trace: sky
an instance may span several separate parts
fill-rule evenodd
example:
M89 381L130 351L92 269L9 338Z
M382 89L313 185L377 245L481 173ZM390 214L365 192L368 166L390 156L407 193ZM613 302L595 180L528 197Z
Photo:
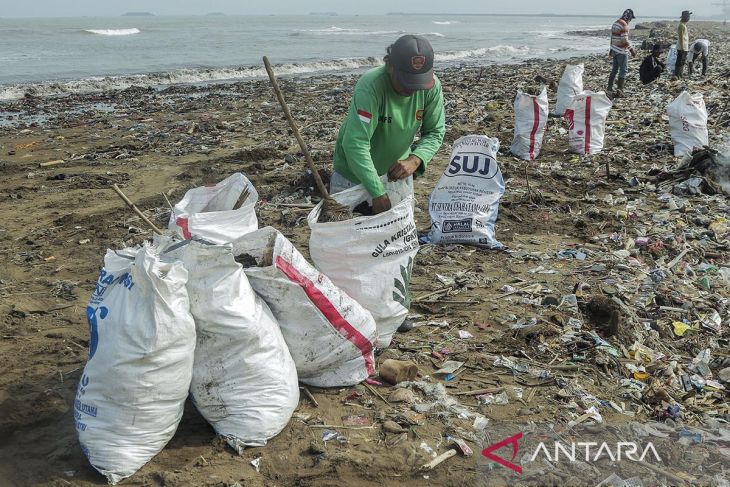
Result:
M147 11L159 15L197 15L212 12L222 12L229 15L306 14L313 12L336 12L340 14L384 14L388 12L457 13L508 13L531 14L549 13L564 14L609 15L618 17L625 8L632 8L639 20L643 16L679 17L681 10L690 9L697 16L719 14L722 8L712 4L723 0L562 0L558 2L547 2L543 0L514 0L508 1L484 0L480 1L466 0L380 0L343 1L339 0L275 0L271 1L237 0L32 0L23 2L15 0L0 0L0 17L112 16L116 16L130 11Z

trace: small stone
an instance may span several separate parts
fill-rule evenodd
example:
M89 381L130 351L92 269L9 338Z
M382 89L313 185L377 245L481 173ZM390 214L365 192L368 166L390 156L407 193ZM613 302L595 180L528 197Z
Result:
M389 420L384 422L382 428L384 432L398 434L404 432L404 429L394 421Z
M719 380L726 383L730 383L730 367L726 367L718 372L718 376Z
M406 403L411 404L415 403L416 397L414 393L409 389L403 388L399 388L394 391L389 395L388 400L395 403L402 402Z
M318 440L314 439L310 441L310 442L308 450L309 453L315 455L319 455L325 453L325 448L322 442Z

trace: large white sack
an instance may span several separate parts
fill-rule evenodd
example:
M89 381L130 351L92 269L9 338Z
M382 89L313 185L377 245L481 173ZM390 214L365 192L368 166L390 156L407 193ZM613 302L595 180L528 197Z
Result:
M161 260L151 247L117 252L107 250L104 265L86 311L90 329L89 357L78 387L75 403L75 423L80 443L91 464L113 484L133 474L159 452L173 436L180 421L191 380L195 342L195 326L190 312L187 289L188 273L181 263Z
M573 97L583 91L583 82L582 77L584 70L584 64L566 65L558 86L557 99L554 113L560 116L564 115L565 111L569 106Z
M498 139L480 135L472 135L459 138L453 145L450 162L434 188L429 200L429 213L432 225L429 235L430 242L434 244L469 244L487 248L499 248L503 246L496 240L495 227L500 200L505 190L505 185L501 171L496 160L499 143Z
M417 230L413 214L413 197L405 180L390 182L383 176L384 185L393 207L388 211L371 216L363 216L340 222L318 223L322 202L309 213L308 221L311 231L309 248L311 257L316 267L335 284L369 311L375 320L378 334L377 347L386 347L390 344L393 334L406 318L411 301L409 286L414 259L419 249ZM333 195L334 200L353 208L365 201L372 205L372 199L364 187L359 185Z
M676 62L678 54L677 50L676 45L672 45L669 49L665 67L668 74L674 75L675 73Z
M569 121L569 145L571 152L586 155L598 153L602 150L604 143L606 120L612 106L611 100L602 92L586 91L574 96L564 116Z
M514 103L515 121L514 136L511 148L511 153L524 160L533 160L537 158L542 147L543 137L548 116L549 105L546 87L544 87L539 95L530 95L518 90Z
M674 155L679 156L690 154L696 149L700 149L709 144L707 122L708 116L703 97L699 92L691 96L687 91L683 91L666 109L669 121L671 135L674 146Z
M295 365L278 326L268 306L253 291L240 264L235 262L231 244L211 245L190 241L171 247L167 254L181 258L190 275L187 288L190 296L190 308L195 321L197 336L192 382L190 389L196 407L217 432L240 454L248 446L262 446L286 426L298 404L299 389Z
M310 265L290 241L274 228L264 227L232 243L235 256L252 256L260 267L245 267L246 275L255 292L268 304L278 323L296 365L299 381L318 387L332 387L355 385L374 373L374 343L377 337L375 321L370 313L331 282L329 278Z
M214 185L198 187L187 191L182 200L175 205L171 213L168 227L184 238L199 237L214 243L226 243L258 228L258 222L254 207L258 199L258 195L252 183L241 173L234 174ZM233 209L242 193L248 187L249 195L239 209Z

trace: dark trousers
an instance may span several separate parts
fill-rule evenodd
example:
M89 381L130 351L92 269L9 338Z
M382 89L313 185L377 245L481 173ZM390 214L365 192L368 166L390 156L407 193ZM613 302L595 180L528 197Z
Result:
M675 75L680 78L682 77L684 67L686 63L686 59L687 57L688 51L677 50L677 57L675 67Z

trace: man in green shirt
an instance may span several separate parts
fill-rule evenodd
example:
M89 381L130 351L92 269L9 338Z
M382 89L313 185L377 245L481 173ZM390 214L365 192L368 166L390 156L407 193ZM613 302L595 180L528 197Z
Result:
M681 13L681 19L678 28L678 38L676 47L677 51L677 57L675 67L675 76L678 78L682 78L684 66L686 63L689 46L689 35L687 25L687 23L690 19L692 12L686 10Z
M335 193L361 183L373 198L373 213L380 213L390 209L392 205L379 176L387 173L391 181L406 179L415 174L421 175L441 145L445 132L443 97L440 81L433 74L433 48L423 36L405 35L388 47L384 65L367 71L356 84L347 116L340 129L337 139L334 157L334 170L330 183L330 192ZM420 128L421 137L412 150L411 146Z

